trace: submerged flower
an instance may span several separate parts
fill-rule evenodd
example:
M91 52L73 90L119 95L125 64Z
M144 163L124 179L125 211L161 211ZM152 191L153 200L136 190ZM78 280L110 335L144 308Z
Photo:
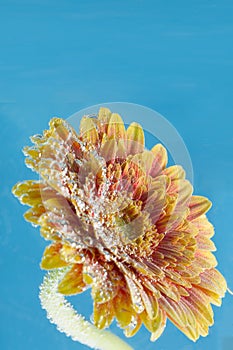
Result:
M40 266L45 269L69 268L58 286L58 291L65 295L70 295L80 293L91 287L93 302L93 322L100 329L108 327L115 318L127 337L137 332L142 324L151 332L151 341L156 339L163 333L167 317L187 336L194 341L208 334L208 329L213 323L213 313L211 304L220 305L227 287L225 280L216 268L217 262L213 254L215 246L211 239L214 233L213 227L205 215L211 205L210 201L204 197L192 195L193 189L190 183L185 178L185 171L178 165L167 167L167 152L159 143L150 150L145 150L143 129L139 124L133 123L126 129L121 117L105 108L100 109L97 117L84 116L81 121L79 134L62 119L55 118L50 121L50 129L31 138L34 146L25 148L26 164L41 175L40 181L27 181L14 185L13 192L23 203L32 207L25 213L25 219L41 227L42 237L53 242L45 250Z

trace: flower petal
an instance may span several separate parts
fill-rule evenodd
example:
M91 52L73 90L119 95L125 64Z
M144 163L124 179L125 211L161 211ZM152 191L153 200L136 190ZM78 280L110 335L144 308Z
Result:
M126 135L125 134L125 130L124 123L122 119L119 114L113 113L112 113L108 123L107 134L108 138L113 138L117 140L122 139L124 140Z
M98 141L98 133L96 127L96 125L93 119L88 117L84 117L81 119L80 126L80 134L83 140L92 144L92 145L96 145Z
M185 172L182 166L176 165L172 166L171 166L163 170L163 174L168 175L171 180L184 179L185 179Z
M42 269L46 269L47 270L51 269L64 267L68 265L65 260L63 260L60 254L60 250L62 249L62 244L60 243L56 243L46 247L46 248L44 252L42 260L40 265Z
M203 289L208 293L209 291L214 293L218 295L221 298L223 298L227 289L227 285L225 280L221 273L217 270L214 268L206 270L204 272L200 274L201 280L201 282L196 286Z
M114 307L114 313L118 323L121 328L123 328L127 327L130 323L132 318L132 315L135 313L132 307L130 294L125 291L126 290L120 289L114 299L113 305Z
M127 130L127 136L126 134L127 140L127 148L128 154L132 154L133 155L142 152L144 148L145 139L144 138L144 132L141 126L138 124L134 122L132 123L131 123Z
M212 204L207 198L200 196L192 196L191 199L190 204L189 202L190 213L187 218L187 219L191 221L204 214L209 210Z
M74 264L72 268L66 274L58 286L58 291L62 294L67 295L71 295L79 293L82 293L85 289L86 291L86 284L83 280L83 273L82 275L83 269L83 265L81 264Z
M100 303L94 303L93 308L93 321L96 327L100 328L98 329L102 329L108 327L109 327L113 320L114 314L114 308L111 300L109 302L98 304Z
M149 174L153 177L157 177L166 166L168 160L167 153L166 149L160 144L156 144L151 150L154 156L154 159Z

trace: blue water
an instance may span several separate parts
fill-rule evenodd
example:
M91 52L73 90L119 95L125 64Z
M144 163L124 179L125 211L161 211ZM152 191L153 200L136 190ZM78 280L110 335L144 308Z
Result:
M208 196L214 204L208 216L217 229L214 241L218 248L216 255L219 262L219 268L233 289L232 191L233 111L233 44L233 4L231 0L153 1L126 0L122 1L34 0L0 0L0 99L1 171L0 262L1 266L0 333L0 349L6 350L53 349L59 350L86 349L57 331L47 320L38 300L38 288L45 273L39 269L39 262L46 243L39 235L39 230L32 227L22 217L25 210L11 194L11 188L16 181L38 177L26 168L21 150L24 145L29 144L29 136L40 132L47 127L49 119L55 115L66 118L77 111L88 106L107 101L125 101L145 105L160 112L176 127L188 147L193 163L196 193ZM221 308L215 308L215 324L210 330L210 335L194 344L169 323L163 335L155 344L149 342L149 334L144 328L128 342L135 348L167 350L173 349L186 350L231 350L233 342L233 297L227 295ZM90 298L85 295L74 301L84 314L90 310Z

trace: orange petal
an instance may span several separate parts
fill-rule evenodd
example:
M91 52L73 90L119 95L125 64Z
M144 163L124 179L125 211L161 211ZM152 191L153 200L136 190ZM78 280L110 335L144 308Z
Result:
M212 204L211 203L207 198L200 196L192 196L191 199L190 204L189 202L190 213L188 217L188 220L193 220L205 213L209 210Z
M145 140L144 139L144 132L141 126L138 124L134 122L132 123L131 123L127 130L127 136L126 134L127 140L127 148L128 154L134 154L132 155L139 153L143 151L144 147Z
M68 130L66 122L63 119L59 118L54 117L56 118L52 118L49 123L50 128L49 132L50 133L45 136L52 136L53 133L53 136L57 135L62 139L66 141L68 139L69 135L69 130Z
M83 269L83 265L81 264L74 264L72 268L66 274L58 286L58 291L63 294L66 295L71 295L79 293L81 293L86 289L86 285L83 280L83 274L82 276Z
M46 247L46 248L44 252L42 260L40 265L42 269L51 269L58 268L62 267L67 266L67 263L61 258L60 251L62 247L62 244L60 243L56 243Z

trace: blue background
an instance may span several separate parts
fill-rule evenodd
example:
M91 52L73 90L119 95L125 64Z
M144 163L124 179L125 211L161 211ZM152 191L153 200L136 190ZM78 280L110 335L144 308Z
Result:
M209 217L217 229L214 240L218 248L216 255L219 262L219 268L228 280L229 286L233 288L232 192L233 110L233 20L233 4L231 0L153 1L126 0L122 1L22 0L0 0L0 89L1 181L0 204L1 208L0 225L1 235L0 248L1 280L0 295L0 348L4 350L53 349L60 350L87 349L57 331L48 321L38 299L38 288L45 273L39 269L39 261L46 244L40 236L39 231L25 222L22 216L25 210L11 194L11 188L16 181L37 177L24 167L24 160L21 150L24 145L29 144L29 136L40 132L47 127L49 119L55 115L66 118L75 112L90 105L110 101L124 101L138 103L157 110L173 124L182 136L189 150L193 163L195 179L195 192L209 197L214 202ZM186 350L231 350L233 342L233 298L228 294L224 300L221 308L215 308L215 324L210 330L210 335L194 344L169 323L163 335L155 344L149 342L149 334L144 328L128 342L135 348L167 350L173 349ZM88 315L91 305L90 296L84 295L74 301L81 312Z

